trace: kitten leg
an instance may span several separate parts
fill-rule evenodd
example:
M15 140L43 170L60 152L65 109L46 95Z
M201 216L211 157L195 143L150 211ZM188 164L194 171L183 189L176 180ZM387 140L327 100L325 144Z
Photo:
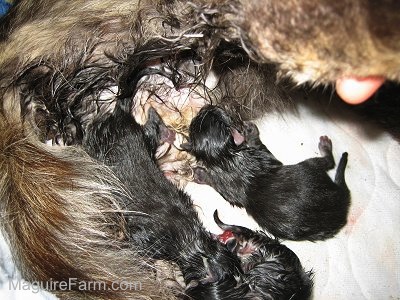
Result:
M327 171L331 169L335 166L335 163L332 152L332 141L326 136L321 136L319 142L318 147L322 156L323 157L317 157L308 159L303 162L306 163L310 166L315 168L320 169Z

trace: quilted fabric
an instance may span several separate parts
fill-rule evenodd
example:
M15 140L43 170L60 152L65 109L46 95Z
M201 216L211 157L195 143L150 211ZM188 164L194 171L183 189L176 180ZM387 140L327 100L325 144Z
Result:
M327 135L333 140L333 150L336 162L343 151L349 152L349 160L346 172L346 180L352 194L348 223L335 238L325 241L313 242L292 242L284 241L300 258L305 268L314 271L315 275L314 299L334 300L361 299L400 299L400 242L398 236L400 229L400 146L392 137L372 124L359 118L343 108L343 103L336 104L329 99L317 100L305 100L297 99L300 103L297 113L289 113L282 115L271 114L258 121L262 140L276 157L286 164L296 163L307 158L319 155L317 144L320 135ZM258 229L257 225L243 210L232 207L218 194L208 186L190 183L186 189L192 196L200 216L209 230L218 234L219 230L212 218L213 210L218 209L220 218L226 223L242 225L254 229ZM16 282L19 276L11 262L9 249L0 235L0 299L27 299L52 299L48 293L16 290L10 289L10 282Z
M261 134L261 138L273 154L285 164L296 163L308 158L319 155L318 140L320 135L327 135L332 139L334 156L337 162L342 152L346 151L350 154L346 171L346 180L352 194L351 205L347 224L335 238L317 242L283 242L298 255L307 270L312 269L315 273L314 299L333 299L337 300L354 299L400 299L400 242L398 236L400 229L400 145L387 134L372 124L343 109L344 103L335 104L328 99L319 102L315 99L302 101L297 113L288 113L284 115L269 115L258 121ZM210 187L191 183L186 189L193 196L199 212L209 230L217 233L221 232L212 219L213 210L218 209L221 220L229 224L236 224L258 229L257 225L243 210L232 207Z

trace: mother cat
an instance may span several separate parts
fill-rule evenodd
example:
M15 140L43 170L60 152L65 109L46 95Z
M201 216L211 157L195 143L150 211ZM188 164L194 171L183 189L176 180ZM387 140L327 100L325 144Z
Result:
M106 167L92 160L81 148L81 142L95 115L109 113L117 96L133 96L139 80L155 73L170 77L177 88L186 84L181 67L188 61L197 66L189 75L200 87L211 69L220 79L211 100L239 108L244 116L257 116L259 112L286 107L284 91L275 85L276 76L289 76L298 83L306 82L328 84L343 77L360 76L400 81L399 3L395 0L382 2L341 0L333 2L327 0L257 1L172 1L20 0L1 21L0 40L0 204L3 230L12 248L14 258L24 277L31 281L46 278L63 278L74 275L89 280L115 281L140 279L144 286L142 291L97 293L76 290L70 297L129 298L147 297L156 298L174 297L167 288L156 281L153 270L146 263L146 259L124 244L124 220L118 215L122 208L118 196L125 193L125 188ZM54 146L49 146L47 141L53 141Z

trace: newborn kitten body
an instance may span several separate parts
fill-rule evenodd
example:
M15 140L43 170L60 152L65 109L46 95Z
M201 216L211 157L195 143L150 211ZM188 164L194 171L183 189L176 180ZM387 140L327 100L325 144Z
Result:
M398 0L378 1L344 0L337 1L293 0L283 2L267 0L210 1L169 1L19 0L1 21L0 32L0 175L1 211L6 218L1 224L13 250L13 257L24 278L31 281L60 280L75 277L96 281L142 280L144 289L132 297L156 298L158 292L164 290L152 278L151 268L143 267L149 257L145 255L122 254L121 246L103 227L113 221L122 232L126 229L110 211L120 211L119 199L124 190L103 164L92 161L80 148L88 127L97 116L112 109L113 100L128 88L133 97L140 92L134 88L145 70L160 63L176 69L187 59L199 61L200 70L192 84L201 88L210 68L217 73L218 81L215 90L215 103L240 109L242 115L250 119L274 108L286 109L288 99L280 88L273 85L283 77L290 77L297 83L308 82L329 84L344 76L361 76L376 75L400 82ZM110 294L97 291L66 291L67 298L88 298L111 299ZM115 299L131 299L131 294L113 293ZM52 140L63 147L50 148L43 143ZM243 192L234 188L232 200ZM146 183L142 189L152 190L152 183ZM272 71L265 63L277 64ZM277 163L273 158L263 159L270 163ZM174 88L182 84L178 76ZM386 123L389 110L382 114ZM131 189L142 184L143 177ZM237 189L243 184L238 180ZM158 297L166 299L162 292Z
M281 244L278 240L270 238L264 232L255 232L244 227L224 224L218 217L217 210L214 214L214 219L217 224L224 232L217 236L218 240L239 257L242 268L245 272L247 280L254 290L262 293L266 299L300 299L304 300L310 297L312 286L312 273L304 270L296 254L286 246Z
M294 165L284 165L274 157L260 140L257 127L252 123L247 123L243 126L232 118L227 112L216 106L205 106L192 121L189 137L190 143L183 146L195 156L204 167L198 167L195 171L195 180L199 183L206 183L215 188L227 201L233 205L246 208L247 212L257 221L260 226L275 236L281 238L293 240L323 240L334 236L346 223L350 198L350 194L345 182L344 172L347 162L347 153L343 154L338 166L334 182L326 172L334 167L334 161L331 140L325 136L320 137L319 147L322 157L311 158Z
M94 158L108 166L127 189L128 195L125 199L124 215L126 222L127 237L143 256L175 262L181 269L186 286L185 294L195 299L211 285L223 284L229 286L229 290L236 285L235 275L239 276L236 258L213 240L208 232L203 228L191 201L190 197L180 190L166 178L156 164L155 159L155 153L160 140L170 135L155 112L150 110L149 122L142 127L135 120L130 113L131 109L122 104L124 100L119 100L113 113L105 118L94 119L83 142L84 149ZM217 275L210 278L209 273L218 269Z
M263 267L253 267L251 263L243 270L238 254L216 240L202 226L189 196L179 189L165 177L155 162L155 153L160 142L170 139L171 135L155 110L150 109L148 121L143 127L136 123L129 110L118 102L114 112L107 117L93 122L83 143L85 149L92 156L109 167L128 190L129 197L126 197L124 212L129 242L136 246L142 255L174 262L180 267L185 283L185 295L192 299L272 299L287 299L288 293L294 294L309 295L311 287L310 280L302 269L300 263L295 260L293 267L291 258L286 267L285 258L277 258L283 269L278 268L274 271L263 273ZM277 273L285 275L285 279L281 280L275 278ZM263 259L255 255L255 259L267 264ZM264 276L262 282L257 281L260 275ZM292 266L294 279L286 272L292 272ZM280 292L270 292L275 289Z

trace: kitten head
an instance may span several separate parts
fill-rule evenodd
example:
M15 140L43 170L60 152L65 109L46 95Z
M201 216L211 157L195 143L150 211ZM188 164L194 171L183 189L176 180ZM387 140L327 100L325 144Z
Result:
M225 232L215 237L240 259L245 278L253 293L263 299L308 299L312 292L312 272L306 272L302 266L300 261L296 254L286 246L281 244L278 240L271 238L262 232L257 232L241 226L231 225L224 224L218 217L217 210L214 213L214 219L216 223Z
M197 159L202 161L205 165L220 164L222 160L229 159L238 150L242 147L245 141L244 135L242 133L243 123L235 119L225 111L219 107L211 105L208 105L203 107L190 124L189 133L189 142L182 145L182 148L192 153Z

